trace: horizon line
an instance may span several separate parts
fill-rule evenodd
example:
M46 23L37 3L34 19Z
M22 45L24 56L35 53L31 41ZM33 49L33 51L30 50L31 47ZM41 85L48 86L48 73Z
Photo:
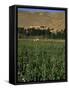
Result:
M61 12L59 13L64 12L66 11L63 10L57 10L45 9L35 9L31 8L33 9L29 8L18 8L18 12L46 12L57 13Z

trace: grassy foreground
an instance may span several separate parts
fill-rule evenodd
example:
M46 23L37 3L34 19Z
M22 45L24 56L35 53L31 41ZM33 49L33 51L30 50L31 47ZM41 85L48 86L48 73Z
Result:
M58 80L65 79L65 41L63 40L30 40L26 39L28 40L24 40L20 39L22 40L18 40L18 64L17 62L18 66L18 81L21 82L38 81L36 82L40 81L53 80Z

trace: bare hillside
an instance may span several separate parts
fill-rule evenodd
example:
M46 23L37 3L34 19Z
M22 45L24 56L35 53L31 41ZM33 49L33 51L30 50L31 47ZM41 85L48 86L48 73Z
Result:
M37 26L42 26L43 25L47 27L48 29L48 27L51 28L52 28L56 31L60 31L65 29L65 13L63 12L55 12L57 13L53 12L55 13L51 12L18 12L18 27L24 27Z

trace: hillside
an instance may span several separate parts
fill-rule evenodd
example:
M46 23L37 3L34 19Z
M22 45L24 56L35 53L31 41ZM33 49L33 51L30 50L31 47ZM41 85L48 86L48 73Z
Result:
M46 28L50 27L48 28L53 28L54 30L52 31L60 31L65 29L65 13L63 12L54 13L56 12L52 13L54 12L18 12L18 28L26 27L35 26L42 26L42 25L46 26Z

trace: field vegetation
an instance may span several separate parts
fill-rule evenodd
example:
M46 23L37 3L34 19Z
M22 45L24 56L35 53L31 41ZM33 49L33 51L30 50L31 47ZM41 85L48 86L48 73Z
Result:
M18 81L21 82L30 82L35 81L33 82L37 81L35 82L50 80L61 80L65 79L65 48L64 50L65 46L65 40L57 40L51 39L53 40L49 39L36 39L38 40L34 39L18 39L18 64L17 62L18 66Z

